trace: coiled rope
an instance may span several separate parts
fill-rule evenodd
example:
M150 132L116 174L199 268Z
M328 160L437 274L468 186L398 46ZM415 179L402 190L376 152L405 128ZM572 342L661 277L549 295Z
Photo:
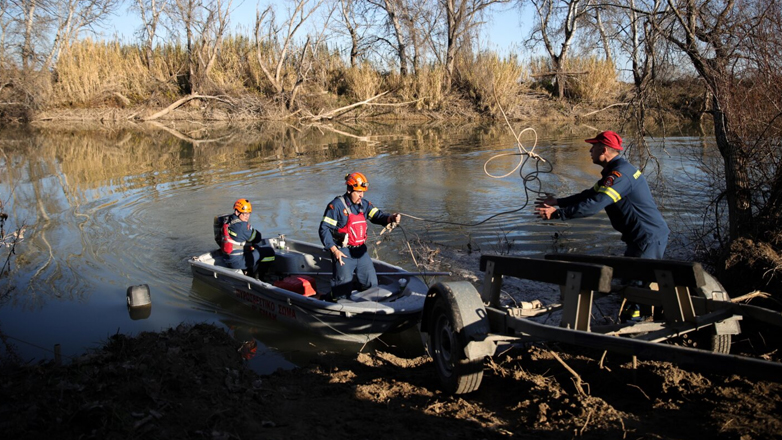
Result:
M452 221L428 219L419 217L404 213L399 214L415 220L427 222L459 226L474 227L483 224L496 217L518 212L528 206L530 201L530 193L537 195L549 195L541 190L541 181L539 175L553 172L553 165L541 156L534 152L538 139L536 131L531 127L526 128L517 134L510 125L506 116L505 118L507 123L516 140L517 152L501 153L490 157L484 164L484 173L491 178L499 179L504 178L509 176L518 170L521 179L523 183L525 201L523 205L519 208L494 214L481 221L470 223L452 222ZM489 163L499 158L508 156L520 156L518 164L510 171L502 175L494 175L487 170ZM534 134L534 143L529 150L523 145L520 138L524 133L530 131ZM525 174L524 169L530 159L535 161L535 170ZM545 169L540 169L544 163ZM502 111L504 117L506 114Z

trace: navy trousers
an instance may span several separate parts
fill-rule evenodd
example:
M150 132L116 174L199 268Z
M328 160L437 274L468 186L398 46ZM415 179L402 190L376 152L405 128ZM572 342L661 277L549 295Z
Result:
M349 297L354 287L361 291L377 286L378 282L376 272L367 249L366 244L355 248L345 247L339 250L347 256L342 258L344 265L340 265L338 261L333 258L331 287L332 289L331 294L334 299ZM354 285L354 272L356 280Z
M634 257L648 259L662 259L667 245L668 237L667 236L657 239L653 239L645 243L638 244L634 243L628 243L624 256L629 257Z

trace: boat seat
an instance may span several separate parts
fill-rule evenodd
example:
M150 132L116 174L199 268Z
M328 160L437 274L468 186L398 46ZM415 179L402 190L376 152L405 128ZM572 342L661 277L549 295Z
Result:
M397 292L394 288L394 286L388 285L380 285L366 290L353 292L350 297L351 300L356 302L365 301L374 301L376 302L392 296Z
M272 266L272 270L277 272L286 273L308 272L313 271L326 270L330 271L330 261L328 261L328 266L324 263L324 259L315 257L311 255L277 250L275 256L275 260Z
M241 269L237 269L231 268L226 264L224 259L220 250L217 250L210 252L210 255L213 260L213 264L214 266L223 268L237 273L244 274L244 271Z

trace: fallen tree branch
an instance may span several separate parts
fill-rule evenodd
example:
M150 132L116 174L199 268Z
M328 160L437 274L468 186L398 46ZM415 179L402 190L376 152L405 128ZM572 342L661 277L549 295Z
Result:
M628 103L616 103L611 105L610 105L601 109L596 110L582 115L577 116L581 118L595 114L616 106L627 106L630 104Z
M330 111L324 114L315 115L308 118L313 121L317 121L325 119L332 119L358 107L364 106L381 97L389 93L389 91L385 91L370 98L366 100L362 101L339 108Z
M232 106L235 105L230 101L225 99L217 96L201 95L195 94L191 94L180 99L170 105L166 108L148 117L142 118L145 121L151 121L159 118L190 101L195 99L210 100L214 100L228 104Z
M578 75L584 75L590 73L590 71L570 72L555 72L551 71L549 72L545 72L529 75L533 78L538 78L551 76L562 75L569 75L573 76Z

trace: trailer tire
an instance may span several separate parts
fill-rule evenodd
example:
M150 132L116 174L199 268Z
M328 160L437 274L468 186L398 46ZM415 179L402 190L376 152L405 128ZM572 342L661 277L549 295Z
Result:
M708 328L702 329L676 339L672 340L676 344L720 354L729 354L732 342L732 334L718 334L716 326L709 326ZM695 295L703 298L729 301L730 298L724 287L712 276L708 273L704 272L706 283Z
M732 341L732 334L719 334L715 325L695 333L696 344L700 343L702 347L698 347L715 353L724 354L729 354ZM710 299L720 299L728 302L730 298L726 290L716 278L704 271L706 283L696 295Z
M466 357L465 352L466 343L463 338L464 332L462 321L459 317L461 313L458 306L449 301L443 296L438 296L428 318L429 325L428 333L430 353L433 359L441 384L445 391L454 394L464 394L472 392L478 389L482 380L483 372L483 359L471 360Z

